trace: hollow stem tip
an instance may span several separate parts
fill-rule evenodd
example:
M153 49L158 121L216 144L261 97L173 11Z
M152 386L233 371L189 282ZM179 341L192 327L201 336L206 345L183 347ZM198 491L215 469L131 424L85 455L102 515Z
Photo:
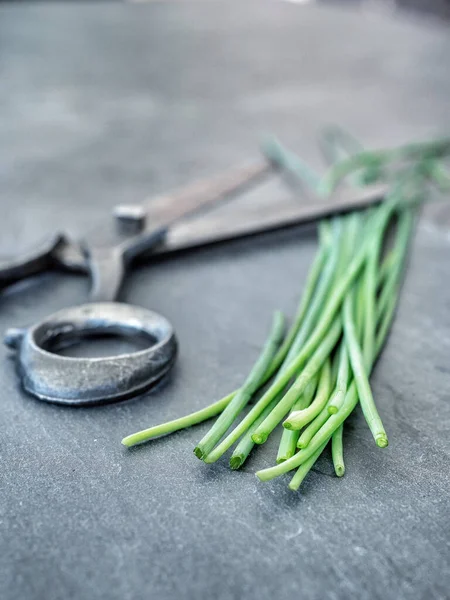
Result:
M337 476L340 477L344 476L345 472L345 466L342 464L337 464L335 467L335 471Z
M378 434L380 435L377 435L375 440L378 447L383 448L387 447L389 442L387 436L383 434Z
M236 455L230 457L229 465L232 470L237 470L241 467L245 460L245 457L241 455Z
M251 436L253 441L257 444L263 444L267 441L268 437L268 434L264 432L258 432L260 433L255 433Z
M197 446L196 448L195 446L193 453L194 451L195 456L201 460L203 459L204 455L203 451Z

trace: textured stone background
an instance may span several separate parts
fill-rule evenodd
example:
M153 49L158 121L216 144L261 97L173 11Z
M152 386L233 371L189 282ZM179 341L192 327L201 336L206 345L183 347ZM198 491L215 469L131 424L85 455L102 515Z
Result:
M446 209L436 205L420 222L398 314L389 342L374 374L373 386L392 443L387 450L377 450L358 410L345 429L346 476L342 481L333 477L329 457L322 458L298 495L286 490L287 478L261 485L253 471L274 463L275 444L260 449L241 473L229 473L225 461L208 468L190 452L208 425L181 433L130 452L120 446L122 435L202 406L238 385L255 359L276 306L292 315L316 246L314 232L302 230L200 251L142 268L130 279L123 298L166 314L178 328L181 354L173 375L157 392L120 405L75 411L40 403L22 394L5 349L0 356L2 426L0 438L0 598L7 600L218 598L335 600L347 598L395 600L448 598L449 458L450 240ZM315 136L322 124L340 121L369 145L390 145L448 130L450 86L448 28L344 11L276 3L216 3L208 4L97 5L3 5L0 9L0 200L2 209L0 250L5 254L61 227L75 234L105 219L116 203L145 197L256 156L259 134L272 131L318 166ZM86 298L86 281L56 274L37 279L1 295L0 329L24 324ZM272 203L290 194L274 182L242 201Z

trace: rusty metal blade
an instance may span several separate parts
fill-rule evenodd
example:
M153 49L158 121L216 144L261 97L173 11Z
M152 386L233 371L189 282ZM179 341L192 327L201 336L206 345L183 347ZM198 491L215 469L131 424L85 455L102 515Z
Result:
M119 205L113 211L122 233L136 234L149 227L154 228L168 227L179 220L205 210L208 207L215 207L224 200L228 199L261 181L273 171L272 165L266 161L239 167L209 178L196 181L171 193L151 198L141 204Z
M190 221L177 223L170 228L164 242L153 250L152 254L162 255L228 241L239 238L252 236L295 226L311 223L330 216L341 214L364 208L382 201L388 188L382 185L376 185L357 190L346 188L337 191L327 200L309 197L306 203L304 199L293 205L280 205L275 203L262 211L251 214L240 214L239 210L225 218L221 216L216 216L212 213Z

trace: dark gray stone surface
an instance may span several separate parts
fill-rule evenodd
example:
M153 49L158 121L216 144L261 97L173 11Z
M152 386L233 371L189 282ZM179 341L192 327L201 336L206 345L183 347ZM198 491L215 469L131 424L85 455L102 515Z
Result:
M347 474L342 481L333 477L329 458L323 457L299 494L288 492L286 478L262 485L253 475L256 468L274 463L275 445L260 448L242 472L230 473L225 461L208 468L193 457L192 448L207 426L183 432L130 452L119 445L122 435L202 406L238 385L256 356L275 306L292 314L316 246L313 234L301 232L237 243L163 261L136 272L123 295L131 302L162 312L174 322L180 337L180 357L172 378L156 393L122 404L78 411L40 403L22 394L5 350L1 350L0 519L0 596L2 600L195 599L276 598L388 600L449 598L449 462L450 238L442 207L420 222L397 320L373 379L374 391L392 443L386 450L377 450L358 410L344 431ZM448 129L450 113L450 38L446 29L420 28L414 23L283 4L243 3L124 5L3 5L0 10L0 153L1 251L8 252L62 226L75 234L103 218L116 203L137 199L254 157L259 133L272 130L313 162L319 158L314 147L316 130L326 122L341 121L370 145L393 144ZM85 280L50 274L1 296L0 329L27 323L87 297ZM270 186L250 197L264 204L287 193Z

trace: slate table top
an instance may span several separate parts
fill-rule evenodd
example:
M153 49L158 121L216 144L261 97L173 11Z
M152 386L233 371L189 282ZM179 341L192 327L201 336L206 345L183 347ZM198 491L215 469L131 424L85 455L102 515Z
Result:
M124 434L202 407L239 385L257 355L275 307L292 315L316 247L315 232L302 230L210 248L150 264L136 271L124 291L124 300L162 312L176 325L181 351L172 377L154 393L120 404L91 409L64 409L36 401L21 392L6 350L1 350L0 519L0 596L2 600L229 599L448 599L449 577L450 270L449 212L438 204L420 220L396 323L373 377L374 392L392 443L386 450L377 449L358 410L345 429L346 478L334 478L329 457L321 459L298 494L288 491L286 478L263 484L256 480L254 470L274 463L274 445L259 449L240 473L229 472L226 460L207 468L191 454L194 444L207 429L206 424L129 452L119 444ZM340 122L371 146L391 145L448 131L450 112L450 31L435 24L334 9L297 6L285 3L168 3L139 5L99 4L3 4L0 9L0 152L1 254L10 253L60 228L79 235L94 223L104 223L115 203L140 199L257 156L260 133L273 132L317 166L319 158L315 143L317 130L328 122ZM57 309L82 302L88 293L86 280L51 273L1 294L0 329L27 324ZM251 195L251 202L270 202L290 194L284 186L273 184Z

